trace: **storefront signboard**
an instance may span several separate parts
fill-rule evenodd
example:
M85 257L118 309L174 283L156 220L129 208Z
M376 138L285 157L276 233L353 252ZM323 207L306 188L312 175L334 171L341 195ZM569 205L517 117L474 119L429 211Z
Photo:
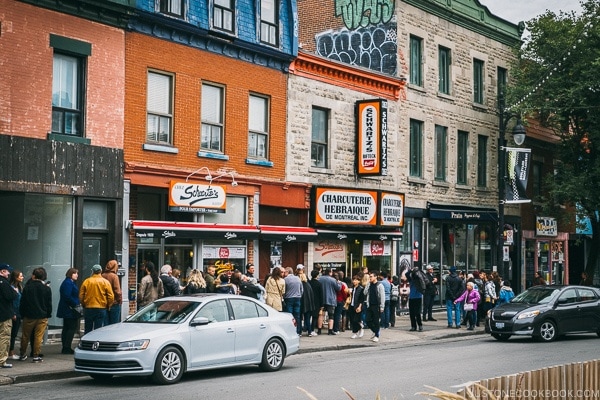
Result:
M546 236L555 237L558 235L557 226L557 219L550 217L542 217L538 216L536 219L536 236Z
M318 240L314 246L314 250L313 254L315 263L345 263L346 259L346 242L342 240Z
M387 145L387 101L379 99L360 101L356 103L357 138L356 163L357 175L376 175L385 176L388 172Z
M364 240L363 243L363 256L391 256L392 253L391 248L391 241L369 240Z
M404 194L385 192L381 192L380 217L380 225L385 226L392 226L399 227L403 226L404 218Z
M177 212L208 213L225 213L226 209L226 188L224 185L210 184L204 184L182 181L171 181L169 193L169 210Z
M349 189L325 188L316 188L315 195L315 223L323 225L359 225L376 226L377 222L377 191L365 191Z

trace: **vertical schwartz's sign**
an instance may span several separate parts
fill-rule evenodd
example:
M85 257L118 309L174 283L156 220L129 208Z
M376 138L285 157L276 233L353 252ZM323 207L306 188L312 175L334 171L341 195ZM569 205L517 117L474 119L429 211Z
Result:
M385 227L390 228L403 226L404 216L404 194L373 190L363 190L340 188L314 187L311 209L313 213L313 220L315 225L335 225Z
M365 100L356 103L357 138L356 142L357 146L356 152L357 156L356 167L358 175L380 175L384 176L388 174L387 140L388 131L387 124L388 117L387 100Z
M210 213L225 213L226 209L226 195L225 186L221 185L208 185L189 182L185 182L171 181L169 193L169 210L179 212Z

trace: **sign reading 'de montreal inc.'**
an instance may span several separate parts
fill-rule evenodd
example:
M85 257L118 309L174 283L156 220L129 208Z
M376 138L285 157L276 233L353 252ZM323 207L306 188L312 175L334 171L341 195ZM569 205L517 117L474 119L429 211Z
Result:
M185 182L171 181L169 193L169 210L177 212L208 213L225 213L226 209L226 191L223 185L202 184L190 182Z
M350 225L397 227L403 226L404 216L404 194L372 190L361 190L338 188L315 187L313 197L314 207L310 207L314 212L314 224L319 225Z

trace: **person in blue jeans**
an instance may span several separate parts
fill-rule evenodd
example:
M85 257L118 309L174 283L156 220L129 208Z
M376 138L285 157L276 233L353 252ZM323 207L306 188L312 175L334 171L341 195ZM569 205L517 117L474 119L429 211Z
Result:
M454 301L465 291L464 283L457 274L457 270L455 266L450 267L450 273L446 278L446 305L448 328L453 328L453 310L454 312L454 321L456 330L460 328L461 308L461 302L455 304Z
M84 332L86 333L104 326L107 314L107 309L114 303L114 294L110 282L101 276L102 267L97 264L92 267L92 275L84 281L80 288L79 297L80 302L84 309Z
M293 274L293 269L290 267L285 268L286 275L284 279L285 283L285 292L283 296L285 303L285 312L291 313L297 321L297 334L301 337L302 330L301 317L301 300L303 292L303 288L302 283L299 277Z

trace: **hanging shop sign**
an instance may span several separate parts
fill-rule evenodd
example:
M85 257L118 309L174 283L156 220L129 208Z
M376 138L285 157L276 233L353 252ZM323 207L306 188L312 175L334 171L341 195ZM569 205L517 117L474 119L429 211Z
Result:
M203 184L183 181L171 181L169 193L169 210L177 212L208 213L225 213L226 209L226 189L224 185Z
M536 219L536 236L546 236L555 237L558 235L557 224L557 219L550 217L541 217L537 216Z
M359 225L376 226L377 220L377 191L364 191L348 189L324 188L316 188L315 193L314 200L316 204L314 217L316 224L327 225Z
M388 130L387 126L388 112L386 100L377 99L373 100L358 101L356 104L356 117L357 125L356 130L357 136L356 163L357 175L375 175L384 176L388 174L387 142Z
M381 192L380 213L380 224L383 226L392 226L399 227L403 226L404 218L404 194L385 192Z

